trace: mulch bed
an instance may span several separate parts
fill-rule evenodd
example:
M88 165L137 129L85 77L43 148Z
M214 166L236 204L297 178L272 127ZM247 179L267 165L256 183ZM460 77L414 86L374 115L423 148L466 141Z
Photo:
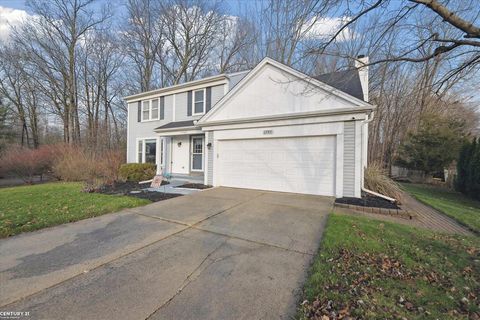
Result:
M199 189L205 189L212 188L212 186L208 185L201 184L195 183L189 183L176 187L178 188L182 188Z
M365 207L374 207L388 209L400 209L400 207L394 203L391 202L379 197L374 196L369 194L363 193L361 198L345 197L341 198L337 198L335 201L336 203L353 205Z
M115 195L125 195L149 200L153 202L156 202L169 199L176 197L181 196L180 194L169 194L161 192L151 191L145 190L145 188L149 187L149 184L143 184L141 185L135 182L118 182L113 185L105 185L95 192L104 194ZM167 181L162 181L162 185L169 184Z

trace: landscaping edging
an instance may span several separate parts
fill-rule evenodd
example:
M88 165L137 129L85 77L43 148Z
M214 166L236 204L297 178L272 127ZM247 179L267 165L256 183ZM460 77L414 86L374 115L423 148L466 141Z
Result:
M360 206L348 204L339 203L335 203L334 206L342 208L347 208L353 210L377 214L388 215L402 218L407 219L413 219L416 215L414 212L406 210L398 209L390 209L375 207L370 207Z

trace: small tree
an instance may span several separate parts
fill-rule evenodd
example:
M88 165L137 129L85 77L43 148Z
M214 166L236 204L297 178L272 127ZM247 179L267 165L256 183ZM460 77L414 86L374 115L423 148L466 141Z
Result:
M405 142L401 145L398 159L398 163L412 169L421 170L428 174L442 172L445 167L458 157L460 147L465 139L464 126L463 122L457 119L433 113L427 113L422 116L417 131L408 133Z

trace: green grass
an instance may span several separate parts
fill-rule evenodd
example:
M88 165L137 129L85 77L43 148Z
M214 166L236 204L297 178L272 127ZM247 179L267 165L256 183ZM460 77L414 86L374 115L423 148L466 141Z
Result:
M5 237L14 235L23 232L37 230L43 228L97 216L108 213L117 211L123 208L129 208L147 204L150 201L147 200L124 196L116 196L81 192L82 187L82 183L49 183L39 185L4 188L0 189L0 237Z
M332 214L329 219L318 255L315 258L304 291L306 301L299 311L299 318L303 319L311 317L314 312L318 312L318 318L333 311L340 314L367 319L466 319L475 312L480 312L475 300L480 290L480 252L480 239L476 237L464 237L433 233L429 231L416 229L406 226L364 218Z
M402 184L402 187L409 193L422 202L442 212L475 231L480 232L480 202L474 200L467 197L460 193L450 190L433 186L429 186L416 184Z

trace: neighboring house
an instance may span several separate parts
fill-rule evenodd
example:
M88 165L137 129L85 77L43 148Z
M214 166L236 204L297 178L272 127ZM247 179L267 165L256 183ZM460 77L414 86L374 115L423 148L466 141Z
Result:
M368 103L368 67L328 74L313 78L269 58L264 58L253 70L232 74L225 74L134 95L124 98L128 103L128 129L127 162L152 162L157 164L158 171L177 177L212 185L333 196L360 197L363 184L363 170L366 165L368 125L374 107Z

